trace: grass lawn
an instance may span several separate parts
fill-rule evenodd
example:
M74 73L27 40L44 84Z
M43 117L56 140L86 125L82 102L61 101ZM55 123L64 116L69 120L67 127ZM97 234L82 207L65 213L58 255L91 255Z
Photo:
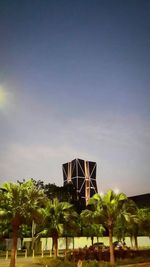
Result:
M38 266L42 267L43 266L35 263L36 261L36 260L30 257L28 258L21 258L16 260L16 267L40 267ZM6 260L4 259L0 259L0 267L9 267L10 259Z

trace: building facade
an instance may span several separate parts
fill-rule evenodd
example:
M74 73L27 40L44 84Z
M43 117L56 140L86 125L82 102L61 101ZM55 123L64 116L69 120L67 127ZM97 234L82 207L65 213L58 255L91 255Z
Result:
M87 205L88 203L89 198L93 196L96 192L97 194L96 174L96 166L97 168L96 162L87 161L80 159L75 159L70 162L68 162L62 165L63 173L64 185L69 184L67 183L72 183L76 191L76 199L77 201L81 201Z

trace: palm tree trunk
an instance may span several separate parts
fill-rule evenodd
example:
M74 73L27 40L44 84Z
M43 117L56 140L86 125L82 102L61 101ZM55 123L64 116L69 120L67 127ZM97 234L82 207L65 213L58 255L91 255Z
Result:
M58 255L58 239L57 235L54 235L53 238L54 252L54 257L56 258Z
M65 251L65 256L66 256L68 249L68 237L66 235L65 240L65 246L66 244Z
M133 236L131 235L130 237L131 247L133 250Z
M75 241L73 236L73 251L75 247Z
M35 242L35 236L34 238L35 232L35 223L33 219L32 222L32 243L31 247L32 251L34 250Z
M135 247L135 249L138 250L138 240L136 234L134 237Z
M8 266L12 267L15 267L16 257L17 243L17 236L18 228L17 224L14 223L13 226L13 230L12 243L11 256L10 265Z
M110 262L111 266L115 266L115 260L114 251L113 242L113 238L112 231L113 233L112 228L113 227L109 227L109 238L110 252Z
M66 241L66 252L68 249L68 237L67 236L65 237Z

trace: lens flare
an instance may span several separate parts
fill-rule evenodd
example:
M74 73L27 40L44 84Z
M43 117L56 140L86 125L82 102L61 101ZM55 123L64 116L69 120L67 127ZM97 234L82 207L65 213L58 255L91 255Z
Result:
M115 194L119 194L120 190L117 188L114 189Z

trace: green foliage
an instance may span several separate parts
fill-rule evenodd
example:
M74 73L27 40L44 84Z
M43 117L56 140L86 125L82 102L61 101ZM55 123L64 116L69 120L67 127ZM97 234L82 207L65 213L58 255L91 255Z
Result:
M110 261L113 267L115 263L113 244L112 236L113 238L113 230L116 223L119 217L123 216L124 208L124 204L127 200L127 198L125 194L121 193L117 194L111 190L109 190L102 198L99 194L95 194L89 201L89 209L92 211L83 211L82 215L88 216L87 217L87 219L92 218L93 222L94 223L101 224L108 229L109 235L110 255Z
M8 219L4 220L1 219L0 224L0 238L9 238L10 234L11 231L10 224L7 220Z
M10 267L15 267L16 252L17 246L17 238L19 233L20 227L24 224L30 224L33 220L39 223L42 219L42 209L43 209L46 202L46 196L45 196L43 191L38 189L35 185L32 180L29 180L29 181L16 184L12 183L5 183L0 191L0 219L7 223L10 227L10 229L12 232L13 241L12 244L12 251L11 256Z
M74 198L76 190L75 189L72 183L67 184L64 186L59 186L50 183L46 184L42 181L41 180L35 181L33 178L32 180L38 189L40 189L44 190L44 192L49 199L52 200L55 198L56 198L61 202L68 202L72 204L74 204Z
M137 237L139 235L150 235L150 210L146 208L145 209L141 208L138 208L136 204L131 200L129 199L124 205L123 213L122 215L124 216L119 216L117 219L114 230L114 234L120 241L120 239L125 237L126 236L130 236L133 241L134 239L134 246L137 250L138 246Z
M72 221L73 223L77 215L73 210L73 206L67 202L59 202L59 200L55 198L55 199L51 201L51 200L48 201L46 207L44 211L45 224L46 228L45 227L44 233L50 234L52 236L54 232L57 233L58 237L62 235L64 230L64 226L68 223L71 225Z
M89 201L89 208L94 212L93 215L93 219L95 219L95 222L103 223L105 227L109 228L109 227L114 225L119 215L120 217L123 213L123 205L127 200L127 198L125 194L121 193L117 194L115 193L111 190L109 190L102 198L99 194L95 194Z
M113 232L114 236L116 236L118 240L124 239L126 235L132 221L135 220L135 215L137 210L137 206L136 205L132 200L128 199L123 205L122 209L122 213L117 218L116 222L114 226Z
M84 210L80 215L80 217L82 233L83 236L91 237L98 236L96 237L103 236L103 234L105 230L105 229L102 224L98 223L99 224L94 223L94 219L95 219L93 215L93 212L89 210Z
M46 202L46 198L43 191L36 188L34 184L30 179L29 181L22 183L17 184L11 183L7 183L3 184L2 189L2 191L0 191L0 218L2 222L1 226L3 226L1 230L1 233L2 231L4 236L8 233L5 230L9 229L9 233L11 232L13 224L17 224L17 228L23 224L30 224L33 219L39 222L41 220L42 216L42 208Z
M65 230L69 230L74 227L74 224L77 217L77 213L73 210L73 206L70 203L66 202L59 202L59 200L55 198L55 199L47 201L47 203L46 207L43 211L44 219L44 226L45 228L38 234L41 235L51 236L53 240L54 249L54 253L56 257L57 256L58 250L58 237L62 235L65 231Z
M83 265L81 266L86 267L99 267L100 266L98 261L94 260L89 260L87 261L83 261Z
M150 213L149 209L137 208L134 214L135 215L131 215L129 221L127 222L126 229L127 230L126 233L128 235L133 239L134 238L135 245L135 249L138 249L138 243L137 236L140 235L149 235L150 237Z
M32 180L39 190L40 189L44 190L44 192L49 199L52 200L55 198L56 198L61 202L68 202L72 204L73 204L75 211L79 213L79 215L81 211L85 209L85 204L81 203L83 202L79 200L77 202L77 195L76 189L73 184L72 182L65 184L67 185L62 186L58 186L54 184L49 184L51 183L46 184L42 181L41 180L35 181L33 178Z
M28 181L23 183L18 184L10 183L5 183L2 188L4 191L1 197L0 209L1 213L1 218L3 219L7 218L7 220L13 222L11 221L17 220L18 224L20 225L23 223L28 223L32 221L33 219L38 220L41 218L41 207L43 207L46 201L46 199L42 190L38 190L35 186L31 180Z

